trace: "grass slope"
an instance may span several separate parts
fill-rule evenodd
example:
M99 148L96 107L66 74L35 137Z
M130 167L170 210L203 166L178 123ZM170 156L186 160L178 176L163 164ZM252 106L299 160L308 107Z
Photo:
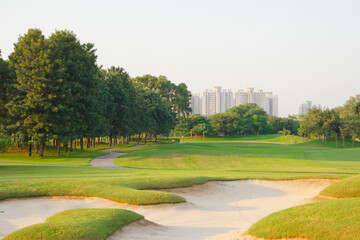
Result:
M359 197L354 199L345 199L325 201L307 204L288 209L269 215L258 222L249 229L249 234L268 239L297 238L302 238L316 240L356 240L360 239L360 201Z
M116 231L126 225L132 222L143 219L144 217L128 210L116 209L84 209L73 209L60 212L48 218L45 223L36 224L16 231L3 239L6 240L30 240L34 239L51 240L76 239L79 240L105 240Z
M328 196L338 198L349 198L360 197L360 175L355 175L357 176L350 177L337 182L329 186L320 193L320 195Z

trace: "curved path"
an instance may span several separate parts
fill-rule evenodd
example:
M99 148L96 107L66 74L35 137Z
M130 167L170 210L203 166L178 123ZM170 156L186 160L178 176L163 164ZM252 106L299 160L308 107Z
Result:
M113 150L117 150L121 148L110 148L108 149L104 149L99 151L105 152L109 152L109 154L97 157L90 161L91 167L100 168L120 169L128 169L128 168L115 165L113 162L114 160L120 156L128 154L126 153L121 153L113 152Z
M98 151L106 152L110 153L109 154L97 157L91 160L90 161L91 166L74 166L62 165L36 164L16 163L0 163L0 165L20 165L39 166L50 166L71 167L88 167L97 168L118 169L131 169L124 167L118 166L113 163L114 160L120 156L128 154L126 153L122 153L112 152L115 150L122 149L120 148L110 148L106 149L103 149ZM135 146L130 146L133 147L141 147L144 145L133 145Z

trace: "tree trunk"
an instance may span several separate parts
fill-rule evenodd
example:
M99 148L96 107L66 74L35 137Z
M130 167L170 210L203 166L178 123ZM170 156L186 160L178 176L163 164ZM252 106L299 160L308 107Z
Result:
M338 148L337 136L337 132L335 135L336 148Z
M68 151L73 152L73 140L70 140L70 150Z
M140 140L140 134L138 134L137 144L139 144Z
M59 140L56 141L57 145L57 156L60 156L61 152L61 144Z
M63 143L64 149L64 153L67 153L68 151L68 141L66 141Z
M343 134L343 147L345 147L345 134Z
M57 140L53 139L53 146L55 149L56 145L56 141Z
M33 144L29 143L28 150L29 150L28 155L30 158L32 155L32 145Z
M80 141L80 149L83 150L83 138L81 136Z
M39 143L37 141L36 146L36 154L40 153L39 152Z
M145 146L147 142L147 133L145 133L144 142Z
M88 150L90 147L90 139L88 136L86 139L86 146Z
M93 141L93 147L97 146L96 145L96 138L94 138Z
M40 139L40 151L39 156L42 157L44 156L45 143L45 139Z
M126 139L126 143L129 144L130 136L127 136Z
M122 136L122 144L126 144L126 137Z

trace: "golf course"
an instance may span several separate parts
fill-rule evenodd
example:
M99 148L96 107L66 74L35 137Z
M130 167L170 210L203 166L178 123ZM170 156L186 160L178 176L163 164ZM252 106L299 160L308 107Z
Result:
M260 136L183 138L180 142L139 145L132 144L124 145L119 144L109 151L101 151L109 146L101 143L87 150L77 150L58 156L50 150L46 157L26 157L26 153L14 152L0 153L0 236L4 239L137 239L135 235L144 239L170 239L166 223L174 227L178 223L169 217L185 220L192 211L193 227L197 227L196 216L206 216L210 225L198 226L200 231L188 232L181 238L179 232L186 232L178 226L172 239L307 239L319 240L342 239L360 239L360 158L360 143L356 142L353 148L350 140L336 147L335 140L329 139L325 142L289 135L262 135ZM113 163L120 168L95 167L91 164L93 159L106 157L114 153L125 153L120 155L115 155ZM249 221L242 225L234 225L242 211L245 216L249 210ZM257 208L264 208L263 214L251 215ZM43 211L43 217L36 218L36 211ZM150 238L151 233L159 232L158 238ZM28 215L24 209L32 209ZM264 206L266 199L272 200ZM233 211L236 215L226 215Z

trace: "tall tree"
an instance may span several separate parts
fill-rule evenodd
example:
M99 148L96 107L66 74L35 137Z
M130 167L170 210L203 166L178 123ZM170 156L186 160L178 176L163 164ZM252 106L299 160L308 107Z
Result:
M39 140L40 144L40 156L43 156L46 138L49 136L49 131L54 128L51 122L51 118L50 111L56 111L56 107L49 100L51 97L52 92L50 81L48 77L50 67L48 58L49 50L47 42L40 29L30 29L27 34L19 37L18 41L15 45L14 51L9 58L10 62L14 65L16 72L17 82L15 86L22 94L15 96L8 104L9 114L18 119L13 125L17 130L17 134L19 138L26 139L34 138Z

